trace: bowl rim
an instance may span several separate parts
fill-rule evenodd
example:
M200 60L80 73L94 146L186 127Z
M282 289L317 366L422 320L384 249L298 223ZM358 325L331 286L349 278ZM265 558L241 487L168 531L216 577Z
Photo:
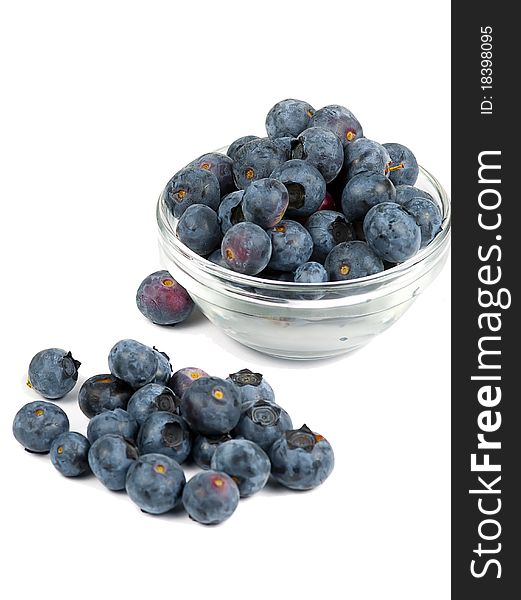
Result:
M331 281L316 283L308 283L273 280L234 272L208 260L194 252L182 243L177 237L171 220L166 214L166 204L163 200L164 188L160 194L156 207L156 216L159 229L163 238L198 269L219 279L242 286L252 286L269 290L275 290L292 292L316 290L323 292L360 287L377 283L383 283L399 277L440 250L450 240L451 224L451 202L447 193L438 180L425 168L419 166L420 171L435 189L438 195L442 210L442 217L441 230L431 242L409 259L390 268L376 274L350 280ZM224 154L225 148L216 151ZM178 219L172 219L176 223Z

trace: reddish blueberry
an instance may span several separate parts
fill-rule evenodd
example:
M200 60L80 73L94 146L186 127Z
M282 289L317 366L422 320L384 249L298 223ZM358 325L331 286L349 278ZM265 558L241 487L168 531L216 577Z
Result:
M317 210L319 211L326 210L336 210L336 202L333 196L330 192L326 191L323 199L322 202Z
M187 367L180 369L173 374L168 383L168 386L178 398L182 398L183 394L193 382L202 377L209 377L208 373L199 368L193 367Z
M188 319L194 308L194 303L185 288L180 285L165 269L153 273L144 279L137 290L136 301L138 308L143 315L155 324L164 325L173 325Z
M340 140L345 147L356 139L363 136L363 131L359 122L350 110L340 105L328 105L316 111L311 120L310 127L320 127L332 131Z

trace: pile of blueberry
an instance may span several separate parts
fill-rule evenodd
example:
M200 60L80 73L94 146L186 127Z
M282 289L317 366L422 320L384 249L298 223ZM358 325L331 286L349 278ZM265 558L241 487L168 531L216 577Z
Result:
M441 210L429 193L414 187L420 170L415 157L406 146L396 143L381 144L364 137L360 123L347 108L337 105L326 106L317 111L307 102L289 99L276 103L266 117L267 137L245 136L230 144L226 155L214 152L203 155L174 175L166 186L163 194L167 207L178 220L176 234L183 244L210 261L235 272L272 279L308 283L354 279L378 273L410 258L433 240L441 228L442 219Z
M59 472L68 477L91 473L110 490L126 490L130 498L143 512L161 515L181 504L192 519L204 524L216 524L225 520L236 510L239 498L253 495L265 486L269 478L292 490L309 490L321 484L330 474L334 465L333 449L327 440L304 425L294 430L288 413L276 403L273 390L261 374L244 369L224 379L210 375L198 368L182 368L173 374L168 355L134 340L127 339L117 342L110 351L108 361L110 373L93 376L82 385L78 394L79 407L89 419L86 435L69 431L69 418L58 405L41 399L22 406L14 418L13 431L15 438L29 452L50 454L51 462ZM46 399L59 399L72 390L77 381L79 364L69 352L51 347L36 354L29 366L28 385ZM203 469L187 482L181 464L190 460Z

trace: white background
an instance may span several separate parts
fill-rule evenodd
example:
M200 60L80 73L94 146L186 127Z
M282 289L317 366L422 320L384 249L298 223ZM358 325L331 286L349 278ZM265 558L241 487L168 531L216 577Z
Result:
M0 8L1 93L0 97L1 281L1 519L2 555L0 589L3 598L280 598L284 597L423 600L449 598L449 441L450 279L449 266L398 323L364 349L341 359L305 364L276 361L238 346L199 316L175 330L156 327L141 317L134 305L135 289L144 276L158 268L154 210L157 194L173 173L193 158L246 134L263 134L264 113L278 100L288 97L305 99L316 107L331 103L345 104L359 117L369 138L407 143L450 192L450 2L255 2L16 1ZM268 491L241 503L231 520L214 529L197 525L184 516L146 517L121 493L110 493L93 479L67 480L55 471L47 458L28 455L11 436L14 412L37 395L24 386L27 364L34 353L51 345L71 349L82 364L80 381L105 370L108 349L125 336L156 345L171 355L174 368L197 365L219 376L247 367L262 371L299 427L303 421L333 442L337 467L323 487L305 494ZM72 429L85 431L87 422L76 405L76 390L59 403L69 413Z

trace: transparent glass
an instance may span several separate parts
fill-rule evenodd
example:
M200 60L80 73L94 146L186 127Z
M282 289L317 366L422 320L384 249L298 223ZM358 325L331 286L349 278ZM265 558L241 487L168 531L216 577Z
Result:
M450 201L440 183L421 167L417 186L432 195L441 208L443 216L442 230L429 245L407 261L378 274L354 280L313 284L273 281L236 273L214 264L197 255L179 241L175 233L177 221L166 207L162 193L157 204L160 255L163 266L185 287L206 317L229 336L248 347L272 356L289 359L315 359L335 356L360 348L399 319L411 305L415 299L439 274L448 257L451 230Z

